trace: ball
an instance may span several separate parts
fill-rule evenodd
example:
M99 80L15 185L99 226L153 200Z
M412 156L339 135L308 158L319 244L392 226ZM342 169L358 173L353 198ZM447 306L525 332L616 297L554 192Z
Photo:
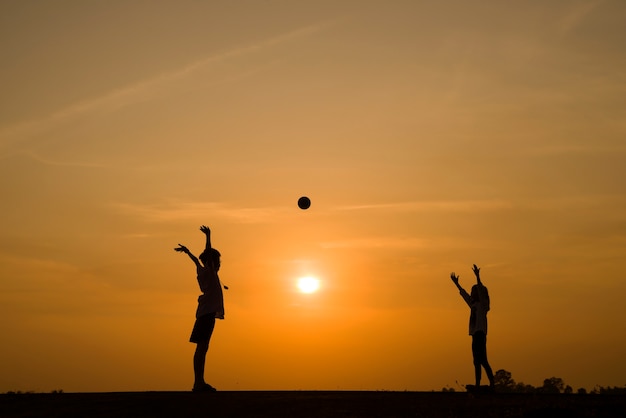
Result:
M311 202L309 198L305 196L303 196L298 199L298 207L303 210L305 210L309 208L311 204Z

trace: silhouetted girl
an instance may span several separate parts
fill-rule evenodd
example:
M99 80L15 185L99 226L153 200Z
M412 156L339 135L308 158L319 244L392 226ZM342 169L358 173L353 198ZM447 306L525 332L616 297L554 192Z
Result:
M206 244L204 252L197 258L183 245L179 244L175 251L187 254L196 266L197 280L202 293L198 299L198 306L196 312L196 320L189 341L196 344L193 360L194 372L194 385L192 391L197 392L215 392L215 388L205 382L204 375L206 356L214 329L216 318L224 320L224 305L222 289L218 274L220 267L220 253L211 246L210 229L204 225L199 228L206 236Z
M471 309L469 325L469 333L472 337L472 350L475 373L476 390L480 387L482 371L483 366L490 382L490 387L493 388L494 384L494 378L492 370L487 359L486 343L487 327L487 314L490 309L490 301L487 288L482 283L480 277L480 269L474 263L473 270L477 279L477 284L471 287L471 294L468 294L459 284L459 277L453 271L450 277L459 290L462 297Z

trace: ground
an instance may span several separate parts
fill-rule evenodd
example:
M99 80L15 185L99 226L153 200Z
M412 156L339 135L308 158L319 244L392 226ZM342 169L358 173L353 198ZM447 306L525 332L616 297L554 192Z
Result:
M228 391L215 393L167 392L81 393L50 393L0 394L0 416L4 418L23 417L122 417L178 417L193 416L216 417L300 418L317 417L331 418L406 417L450 418L459 417L616 417L626 417L626 396L622 395L474 394L463 392L410 392L276 391L272 392L254 391Z

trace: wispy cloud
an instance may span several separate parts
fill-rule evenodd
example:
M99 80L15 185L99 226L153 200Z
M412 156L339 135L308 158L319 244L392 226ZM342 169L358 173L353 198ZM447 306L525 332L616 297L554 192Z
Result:
M165 222L204 218L209 214L214 218L220 218L239 223L271 223L276 222L288 215L290 209L286 207L237 207L224 202L206 202L173 201L160 204L148 204L116 203L112 205L115 210L126 215L144 219L151 222ZM504 200L489 200L409 202L344 206L335 207L332 211L340 212L355 211L381 211L402 212L425 211L460 211L467 212L507 210L514 207L514 203ZM403 241L402 246L406 246L407 242ZM385 246L394 245L388 242ZM411 245L418 244L413 241Z
M45 165L52 166L72 167L95 168L104 168L107 166L104 164L91 162L71 161L64 161L42 156L41 154L31 151L22 151L21 153L25 156L35 161Z
M570 211L573 209L583 209L587 210L596 209L604 210L608 207L626 207L626 197L620 194L608 194L586 195L582 194L580 195L562 196L548 197L539 199L539 198L517 202L515 206L522 210L541 211L555 211L553 212Z
M562 36L566 36L582 23L589 15L595 9L605 1L603 0L597 0L593 1L586 1L576 2L557 23L557 31Z
M466 248L478 248L485 245L491 245L490 241L484 237L479 243L475 239L459 236L449 236L438 234L418 238L409 236L370 236L357 238L332 240L321 242L320 246L325 249L333 249L338 250L347 249L351 250L388 249L400 251L401 250L426 250Z
M77 102L61 109L45 117L16 124L0 130L0 153L6 154L10 147L35 135L44 132L61 124L73 118L81 116L90 112L119 108L130 104L143 101L163 94L164 87L172 83L193 75L214 65L262 51L317 32L330 25L330 21L324 21L306 26L263 40L218 53L190 63L177 69L159 74L132 84L114 89L97 97ZM231 76L213 83L217 84L232 80ZM249 74L249 69L244 73Z
M262 208L248 208L234 207L224 203L216 202L172 202L159 205L144 205L124 203L119 203L112 205L115 209L124 214L141 218L151 222L165 222L207 218L207 213L213 218L217 218L226 219L236 223L264 223L275 222L280 219L283 213L286 209L272 207Z
M372 204L345 206L338 207L337 210L345 211L364 210L375 210L403 212L422 211L462 211L464 212L487 211L509 209L513 207L512 202L500 199L491 199L487 200L473 200L439 201L427 201L405 202L378 204Z
M425 248L428 244L427 240L408 237L373 237L369 238L364 238L344 240L330 241L321 243L321 248L332 249L350 248L355 249L378 248L393 249L416 248Z
M614 207L623 207L626 203L626 197L617 194L587 195L579 195L559 196L531 199L496 199L472 200L425 201L343 206L334 209L338 211L361 211L405 213L416 212L484 212L507 211L559 211L574 208L602 208L608 205Z
M503 199L440 201L406 202L397 203L339 206L329 211L337 213L355 211L387 212L398 213L423 212L459 212L468 213L506 211L559 211L574 208L591 208L611 204L624 206L624 197L615 195L596 195L592 196L578 195L528 200L507 200ZM194 219L205 219L207 215L237 223L274 223L282 220L292 212L291 208L279 206L259 207L241 207L225 202L171 201L157 204L114 203L110 206L119 213L151 222L175 222ZM398 241L381 243L375 240L352 240L341 243L326 243L330 247L353 246L422 246L422 241L402 238Z
M587 156L596 155L606 155L626 153L626 145L616 143L614 144L604 144L596 142L585 144L540 144L533 147L527 147L524 153L531 156L575 155L583 155Z

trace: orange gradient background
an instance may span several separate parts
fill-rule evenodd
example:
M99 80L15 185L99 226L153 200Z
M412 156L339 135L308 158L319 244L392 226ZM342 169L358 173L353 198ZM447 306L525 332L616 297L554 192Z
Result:
M472 263L478 264L491 296L488 348L492 368L509 370L515 380L538 386L554 375L575 388L625 384L626 319L626 106L626 3L617 0L529 2L273 1L87 2L0 2L0 87L0 229L0 391L107 391L190 390L194 346L188 342L198 294L193 263L171 249L181 242L198 255L205 243L199 225L211 226L214 246L222 252L221 279L231 288L225 292L226 319L217 323L207 360L207 381L221 390L438 390L473 381L467 308L448 277L455 270L467 290L473 282ZM320 279L320 290L307 295L298 291L297 279L306 275ZM311 209L299 210L296 200L304 194L312 199Z

